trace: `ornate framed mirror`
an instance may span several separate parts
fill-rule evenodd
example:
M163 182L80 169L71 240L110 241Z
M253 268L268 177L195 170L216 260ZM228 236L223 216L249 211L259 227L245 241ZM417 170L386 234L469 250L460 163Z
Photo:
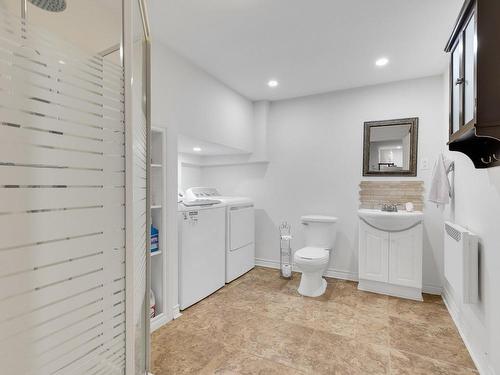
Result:
M404 176L411 177L417 175L418 135L418 118L405 118L403 119L397 119L381 121L372 121L364 123L363 176Z

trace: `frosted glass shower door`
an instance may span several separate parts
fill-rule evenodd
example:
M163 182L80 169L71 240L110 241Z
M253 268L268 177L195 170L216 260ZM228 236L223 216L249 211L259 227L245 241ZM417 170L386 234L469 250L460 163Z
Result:
M122 67L108 62L98 55L91 55L18 17L0 9L0 361L2 374L124 374L125 364L125 167L124 77Z

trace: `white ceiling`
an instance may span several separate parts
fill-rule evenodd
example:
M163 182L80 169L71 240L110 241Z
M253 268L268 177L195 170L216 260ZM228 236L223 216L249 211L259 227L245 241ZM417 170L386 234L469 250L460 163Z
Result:
M153 38L167 44L179 53L251 100L287 98L438 74L444 71L447 61L443 49L463 0L200 0L150 0L150 10ZM390 59L390 64L383 68L374 67L374 61L382 55ZM270 89L266 84L271 77L281 82L278 88Z

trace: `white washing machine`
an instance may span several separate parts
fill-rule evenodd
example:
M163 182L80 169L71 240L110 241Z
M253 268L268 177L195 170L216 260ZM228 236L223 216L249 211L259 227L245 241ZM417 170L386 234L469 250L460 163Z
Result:
M178 203L179 256L179 305L182 310L203 299L225 285L226 204L219 201L205 199L197 202Z
M216 188L194 187L186 191L186 199L190 200L201 199L216 199L226 204L226 225L225 258L226 262L225 267L225 280L227 284L255 267L255 220L254 203L250 198L244 197L235 197L221 196Z

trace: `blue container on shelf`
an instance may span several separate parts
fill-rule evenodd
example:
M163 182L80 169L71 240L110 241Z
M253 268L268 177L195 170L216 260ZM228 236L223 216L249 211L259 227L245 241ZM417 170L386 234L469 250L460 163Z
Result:
M159 249L159 233L158 229L151 225L151 243L150 250L152 253L158 251Z

